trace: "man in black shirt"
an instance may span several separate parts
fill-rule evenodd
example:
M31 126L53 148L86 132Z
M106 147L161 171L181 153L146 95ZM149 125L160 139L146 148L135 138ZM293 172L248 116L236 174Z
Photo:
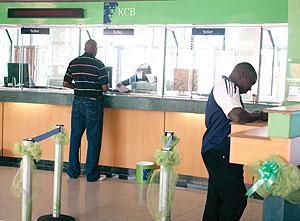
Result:
M202 148L202 157L209 175L208 182L208 192L202 221L239 221L247 204L246 189L244 184L243 169L242 165L230 163L229 159L230 153L230 137L228 136L231 132L231 122L240 123L252 122L258 120L267 121L268 117L267 113L259 112L249 112L245 109L241 98L241 94L247 93L257 81L257 74L254 68L250 63L244 62L237 64L229 76L223 76L221 81L215 84L210 94L206 105L205 120L206 131L203 137Z
M102 98L103 92L107 91L109 87L108 83L109 81L105 66L101 61L95 58L97 51L97 42L91 39L85 43L85 53L71 61L65 73L63 86L74 89L74 98L72 107L71 128L69 159L69 165L67 173L71 179L76 179L80 174L79 150L83 133L86 130L88 145L86 163L86 171L87 181L92 182L105 179L104 175L100 176L100 172L98 169L98 163L100 154L101 146L103 123L103 100Z

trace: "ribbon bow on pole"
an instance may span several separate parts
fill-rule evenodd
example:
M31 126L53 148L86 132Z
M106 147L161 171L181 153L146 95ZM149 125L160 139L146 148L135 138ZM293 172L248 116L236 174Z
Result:
M278 165L274 162L265 161L261 164L263 165L258 169L258 174L260 178L259 180L255 182L251 188L247 191L246 196L250 197L253 193L257 191L264 183L265 185L265 189L269 192L272 185L273 184L274 184L278 177L278 174L277 174L279 170Z

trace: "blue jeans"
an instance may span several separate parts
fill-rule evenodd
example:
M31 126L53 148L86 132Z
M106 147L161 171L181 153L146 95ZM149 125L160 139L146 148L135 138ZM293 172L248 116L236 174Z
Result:
M81 139L84 132L86 128L86 130L88 145L86 163L86 171L87 181L93 182L98 180L100 176L100 172L98 169L98 165L101 147L102 134L103 126L103 103L102 98L97 98L97 99L85 97L75 96L73 102L72 108L71 127L70 147L69 156L69 168L67 169L67 173L70 178L77 178L80 174L79 150L81 143Z

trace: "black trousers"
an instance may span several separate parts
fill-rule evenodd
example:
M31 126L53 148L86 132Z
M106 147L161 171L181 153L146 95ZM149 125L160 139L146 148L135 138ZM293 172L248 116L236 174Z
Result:
M242 215L245 208L247 204L247 197L245 196L246 190L244 183L243 172L243 166L238 164L233 164L229 163L229 156L223 152L219 150L210 150L202 154L204 162L209 174L207 199L203 216L203 221L238 221Z

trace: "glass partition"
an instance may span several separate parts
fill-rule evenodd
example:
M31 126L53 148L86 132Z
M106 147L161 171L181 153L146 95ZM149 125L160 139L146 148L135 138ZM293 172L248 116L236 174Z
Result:
M246 100L251 101L258 98L262 101L282 101L284 92L282 83L285 75L287 44L287 26L272 26L268 27L254 26L247 27L240 26L210 27L199 27L173 27L167 29L166 53L165 94L163 95L170 96L198 98L207 97L215 83L220 80L222 75L229 76L235 65L240 62L248 62L252 64L258 73L258 81L247 94L241 96Z
M166 74L166 94L180 96L189 96L196 98L207 97L215 83L220 80L223 75L229 76L235 64L242 61L246 61L252 63L257 71L257 65L259 50L259 44L255 44L259 41L259 28L250 28L228 27L224 28L216 27L191 27L189 28L176 28L172 31L177 36L178 46L175 45L171 35L168 35L167 42L167 50L166 65L168 66Z
M35 75L35 85L58 86L62 86L63 78L64 75L69 62L77 56L79 51L79 28L50 28L50 35L32 35L31 47L35 50L35 57L36 65L34 65L38 74Z
M23 63L28 65L28 73L31 86L62 86L63 77L70 61L84 52L84 43L91 38L96 40L98 44L98 53L96 57L104 62L112 74L111 88L115 89L118 83L126 81L133 92L169 97L174 97L188 99L196 99L207 97L214 84L221 79L222 75L229 76L235 64L246 61L252 64L258 72L259 78L252 91L243 96L247 100L252 100L254 94L261 101L282 101L284 97L284 91L287 56L287 25L249 26L148 26L64 26L40 27L49 28L49 34L21 34L21 27L14 26L0 27L0 50L1 54L0 65L0 83L4 86L4 77L8 77L8 63ZM147 75L142 71L146 68L151 71L151 75ZM20 65L19 69L27 69L25 66Z
M19 84L22 86L28 86L25 81L24 74L28 71L30 86L38 85L39 86L62 86L63 76L66 70L66 68L69 62L78 55L79 47L79 28L62 28L56 27L54 28L50 28L49 34L21 34L21 28L14 28L0 29L4 38L0 38L6 40L7 38L4 31L7 30L11 38L12 51L11 58L9 58L9 41L1 41L1 46L3 43L3 48L1 48L1 54L6 57L1 59L1 82L3 78L9 74L7 69L8 63L20 64L19 73L20 76L23 76L20 80ZM24 66L26 70L22 71ZM21 72L25 72L22 75Z
M132 91L150 93L159 93L160 90L158 85L162 85L163 57L164 31L164 27L121 27L109 28L115 30L109 34L104 34L106 27L86 28L91 38L96 40L98 44L98 53L96 57L104 62L105 66L112 67L112 87L115 88L118 83L127 79L128 79L137 74L137 69L141 66L146 65L150 66L152 75L154 76L157 82L152 82L148 80L142 83L135 82L128 85ZM81 39L81 45L82 51L86 41L90 37L87 35ZM123 29L129 29L128 33L120 34Z
M258 95L259 93L259 100L266 101L284 101L284 96L285 80L287 60L287 46L288 30L287 26L278 27L270 26L264 26L262 29L262 44L261 55L260 62L261 60L260 77L260 85Z
M191 79L193 76L191 72L195 66L193 54L191 48L191 28L174 28L168 27L166 30L166 47L165 70L165 85L164 96L171 96L190 97L192 89L191 86Z
M12 63L13 55L13 41L15 41L15 40L17 29L1 28L0 26L0 55L0 83L1 85L8 84L8 63Z

